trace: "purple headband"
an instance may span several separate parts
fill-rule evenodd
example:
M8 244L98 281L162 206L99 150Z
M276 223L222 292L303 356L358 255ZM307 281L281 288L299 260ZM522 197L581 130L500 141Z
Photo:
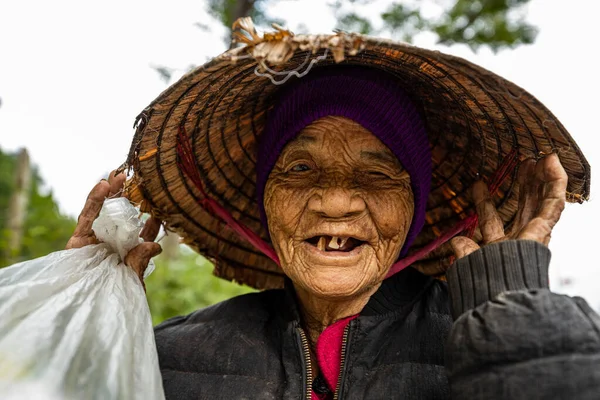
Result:
M371 68L348 66L321 67L283 89L268 116L265 129L259 140L256 168L257 178L257 199L261 215L262 224L267 231L267 220L264 208L264 190L268 177L285 145L297 136L304 127L321 118L328 116L343 116L360 124L371 132L383 142L398 159L410 175L415 204L413 219L403 247L399 257L404 257L414 240L420 232L425 222L425 212L431 184L432 166L430 147L423 121L415 105L406 93L399 87L395 78L382 71Z

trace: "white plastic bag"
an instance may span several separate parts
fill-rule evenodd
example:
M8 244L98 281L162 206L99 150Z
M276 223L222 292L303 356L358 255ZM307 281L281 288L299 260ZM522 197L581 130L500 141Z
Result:
M119 198L106 201L99 217L93 225L96 236L105 243L52 253L47 256L17 264L0 270L0 399L141 399L148 400L164 398L151 319L144 291L135 272L123 264L124 255L140 242L139 234L142 227L135 208L125 199ZM146 275L153 269L153 263L147 270Z

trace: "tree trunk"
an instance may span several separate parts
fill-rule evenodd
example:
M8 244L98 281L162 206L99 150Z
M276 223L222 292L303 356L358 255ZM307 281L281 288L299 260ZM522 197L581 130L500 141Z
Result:
M232 11L231 18L231 23L235 22L238 19L243 17L250 16L255 5L255 0L237 0L236 4ZM232 41L230 44L230 49L234 47L234 43ZM231 29L231 25L227 28Z
M7 227L9 234L7 253L7 259L11 265L13 259L17 257L20 252L23 235L24 224L27 213L27 209L30 191L31 175L30 160L26 149L22 149L17 156L17 167L15 171L15 178L16 182L15 189L10 198L7 217Z
M234 10L234 14L232 16L232 21L234 22L238 19L244 17L249 16L255 4L255 0L238 0L236 6Z

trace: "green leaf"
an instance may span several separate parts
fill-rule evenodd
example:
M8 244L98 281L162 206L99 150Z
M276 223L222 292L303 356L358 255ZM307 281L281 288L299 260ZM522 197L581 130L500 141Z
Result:
M410 42L412 41L413 37L428 27L428 23L422 16L418 9L411 8L402 4L394 3L386 11L380 14L386 28L397 38L401 38L403 41Z
M343 30L351 32L357 32L363 34L368 34L372 32L373 28L370 21L365 18L361 17L354 13L349 13L342 16L338 23L337 28Z
M533 43L537 34L536 28L527 23L524 18L524 7L530 0L494 0L486 1L476 0L472 1L458 0L450 10L446 13L444 17L432 25L432 29L438 36L439 43L450 45L456 43L465 43L475 50L482 46L486 46L495 51L505 48L513 48L518 45Z

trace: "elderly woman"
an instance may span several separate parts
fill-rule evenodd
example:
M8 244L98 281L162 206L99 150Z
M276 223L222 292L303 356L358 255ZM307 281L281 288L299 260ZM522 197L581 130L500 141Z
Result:
M520 88L465 61L425 50L343 34L321 37L295 37L285 30L261 38L246 24L245 46L228 52L190 74L165 92L141 115L129 162L136 172L126 187L127 196L153 215L141 236L148 240L129 253L125 261L141 274L151 257L161 250L153 241L160 221L181 234L186 242L215 261L217 275L262 288L284 287L238 297L162 324L154 329L167 399L394 399L529 399L533 398L590 399L600 396L600 318L580 299L554 294L548 290L549 238L568 199L584 199L589 189L589 167L573 140L550 112ZM91 193L70 246L77 247L95 240L89 228L105 197L119 192L126 177L112 174L108 182L101 182ZM569 165L567 175L558 157Z

